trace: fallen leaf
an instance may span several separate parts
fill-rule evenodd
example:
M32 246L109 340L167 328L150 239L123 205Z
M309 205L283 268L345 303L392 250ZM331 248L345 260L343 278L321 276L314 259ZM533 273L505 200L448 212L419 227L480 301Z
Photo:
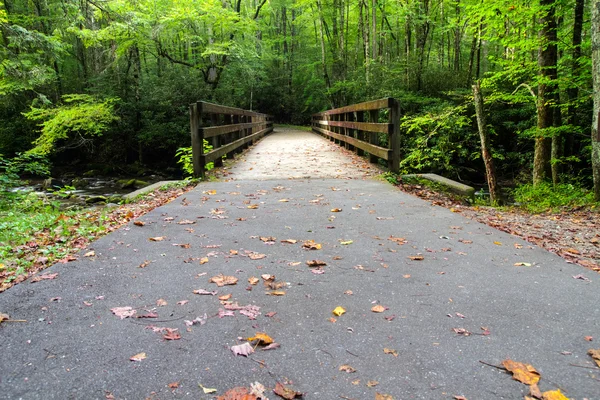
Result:
M0 323L6 320L9 320L10 318L10 316L9 315L4 313L0 313Z
M230 255L237 255L239 254L238 250L230 249L229 252Z
M354 385L359 385L360 383L360 379L356 379L350 382Z
M394 400L394 399L391 395L387 394L383 394L376 392L375 396L375 400Z
M138 362L143 360L147 358L147 357L146 353L142 352L130 357L131 362L132 361L136 361Z
M309 250L320 250L322 247L322 245L311 240L303 243L302 247Z
M584 340L592 342L590 341L593 341L593 337L591 336L586 336L585 335Z
M286 243L293 244L297 243L297 240L293 239L288 239L284 240L281 240L282 243Z
M209 258L207 257L202 257L199 262L200 266L201 265L205 264L209 262Z
M167 333L163 335L163 338L167 340L177 340L181 339L181 336L177 329L167 328L165 328Z
M338 208L334 208L330 210L332 211L330 212L336 212L334 213L341 212L342 212L342 209Z
M339 371L347 372L348 373L352 373L356 372L356 369L351 366L347 364L345 364L339 367Z
M180 305L184 305L188 303L190 301L188 300L180 300L182 301L178 301L177 304Z
M588 355L590 355L596 363L599 368L600 366L600 349L592 349L588 350Z
M142 227L140 226L145 226L145 222L137 220L135 222L134 220L134 225L138 226Z
M273 343L263 348L262 350L270 350L275 349L280 347L280 344L276 343Z
M96 255L94 250L92 250L84 254L84 257L92 257Z
M269 295L278 296L283 296L287 293L286 292L281 290L277 290L275 291L268 292L265 294Z
M174 244L176 243L172 244L172 246L177 246L183 248L188 249L190 248L190 244L189 243L183 244Z
M265 254L261 254L252 252L252 253L249 254L248 257L253 260L257 260L265 258L266 256Z
M346 312L346 311L343 307L339 306L333 310L333 314L337 316L340 316Z
M424 260L424 257L421 255L415 255L413 256L408 256L409 259L414 260Z
M177 224L182 225L187 225L194 224L197 222L189 220L185 219L186 220L182 220L178 222L177 223Z
M156 242L161 241L162 241L166 238L161 236L162 237L150 237L149 240L152 241Z
M239 345L237 345L230 347L231 351L235 354L233 355L239 355L246 356L246 357L254 352L254 350L252 346L247 342L244 343Z
M209 291L202 289L198 289L193 291L194 294L203 295L211 295L213 296L217 294L219 292L217 291Z
M268 400L264 392L266 391L266 387L260 383L259 382L255 382L250 384L250 394L255 396L259 399L266 400Z
M508 359L501 362L505 369L513 374L513 379L514 379L528 385L536 384L540 379L540 374L536 371L534 367L528 364L513 361L513 360Z
M343 294L349 295L353 295L353 291L351 290L347 290L343 292L345 293Z
M116 307L111 309L111 312L122 319L126 318L131 317L136 314L136 310L132 309L132 307L127 306L125 307Z
M287 199L281 199L277 201L281 202L289 202L289 200Z
M541 399L544 400L569 400L566 396L565 397L559 389L556 390L552 391L547 391L543 393Z
M407 241L405 238L397 237L395 237L391 236L387 239L394 242L398 244L398 245L402 245L407 243Z
M411 275L410 274L406 274L402 276L404 277L403 278L407 279L411 278Z
M257 204L250 204L252 205L248 205L247 208L250 209L258 209L259 205Z
M340 244L343 245L349 245L353 243L353 240L349 240L347 241L341 241Z
M396 350L387 348L384 348L384 354L391 354L395 357L398 357L398 352Z
M247 339L249 342L258 341L259 344L269 345L269 344L273 343L273 339L270 336L265 333L257 332L254 336Z
M179 382L173 382L166 385L171 389L177 389L179 386Z
M380 305L376 305L371 308L371 311L377 313L381 313L385 311L387 309L384 306Z
M248 282L252 285L256 285L259 281L259 279L255 277L250 277L249 279L248 277Z
M265 286L268 286L270 289L275 290L276 290L287 287L287 283L283 281L276 282L272 281L268 281L270 282L265 282Z
M221 287L227 285L234 285L236 284L238 280L236 277L232 276L226 276L222 274L218 275L213 277L208 280L210 281L208 282L217 284L217 286Z
M217 396L217 400L257 400L256 396L250 394L247 388L243 387L237 387L229 390L221 396Z
M469 336L472 334L467 329L463 328L454 328L452 329L456 334L465 336Z
M380 382L373 380L371 380L366 383L367 388L368 387L373 387L378 385L379 383Z
M260 237L259 239L264 242L275 242L276 240L276 238L271 236L267 237Z
M230 316L232 317L235 316L234 311L228 310L219 309L218 316L220 318L222 318Z
M265 283L274 281L276 277L274 276L276 275L266 274L262 274L261 277L265 282Z
M148 260L146 260L137 267L142 268L144 268L150 264L152 262Z
M534 398L539 399L542 397L542 393L537 384L531 384L529 390L529 396L530 396Z
M312 260L306 261L306 264L310 267L318 267L325 266L328 264L324 261L314 259L316 260Z
M264 315L267 317L272 317L278 313L276 312L269 312Z
M42 280L50 280L55 279L58 275L58 273L54 273L50 274L46 274L38 275L35 276L31 279L31 283L38 282Z
M591 282L591 280L583 275L581 274L579 274L572 277L575 279L582 280L587 282Z
M218 299L222 301L226 301L230 299L232 296L231 292L230 294L219 296Z
M529 267L533 265L531 263L523 262L518 262L513 265L515 266L522 266Z
M493 242L495 245L502 246L502 243L498 241L496 241Z
M279 382L277 382L273 392L284 399L288 400L292 400L298 397L302 397L304 395L300 392L298 392L294 390L290 387Z
M456 396L456 395L452 397L456 400L469 400L466 397L462 396Z
M160 306L164 306L168 305L168 302L162 298L157 300L156 305L160 307Z

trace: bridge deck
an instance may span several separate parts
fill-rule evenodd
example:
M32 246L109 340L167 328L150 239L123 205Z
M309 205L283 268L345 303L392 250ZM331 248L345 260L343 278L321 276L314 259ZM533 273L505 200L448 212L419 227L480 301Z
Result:
M333 157L319 158L329 143L306 133L280 132L258 144L231 169L230 181L202 183L190 193L141 217L144 226L129 225L93 243L94 256L51 267L47 272L58 273L57 279L17 285L0 295L0 311L27 322L1 324L0 397L32 399L102 398L131 399L214 398L199 387L216 388L221 395L231 388L259 382L271 389L279 382L289 382L308 399L374 399L376 392L391 395L395 399L446 399L461 395L469 399L522 398L530 389L499 370L479 362L498 364L506 358L533 364L541 374L541 390L560 388L569 398L598 398L600 383L587 352L600 336L600 280L587 271L528 243L406 194L384 182L372 179L338 179L364 176L351 156L338 167ZM248 357L234 355L229 348L259 332L269 334L281 347L268 351L257 350ZM220 274L237 278L237 285L219 287L208 280ZM132 307L140 318L119 318L110 311L116 307ZM262 275L275 275L274 290L265 286ZM219 292L216 296L193 294L200 289ZM226 311L229 300L246 309ZM324 261L323 268L308 267L310 260ZM338 305L347 311L337 318L331 313ZM137 353L146 353L143 361L129 361ZM346 364L357 370L353 374L339 370ZM590 277L592 282L572 278L580 274ZM165 329L177 329L181 339ZM184 321L201 321L188 328ZM311 179L288 179L297 175ZM254 276L261 282L252 286Z

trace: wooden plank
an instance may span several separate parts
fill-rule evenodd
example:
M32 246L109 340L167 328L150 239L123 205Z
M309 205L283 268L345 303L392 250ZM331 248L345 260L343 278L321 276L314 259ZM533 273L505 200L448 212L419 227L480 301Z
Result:
M205 166L203 154L203 138L199 130L199 125L200 115L198 111L198 107L196 103L190 105L190 120L191 142L192 152L193 176L196 178L204 179L205 175Z
M351 112L362 111L366 111L380 109L390 108L392 104L392 98L385 98L351 105L345 107L329 110L316 114L314 115L320 115L318 114L326 115L330 115L346 113Z
M393 98L392 101L389 114L389 121L393 128L392 132L389 136L389 147L391 151L391 156L388 160L388 166L389 170L395 173L399 173L399 167L401 155L401 140L399 127L400 123L400 109L399 102Z
M199 128L204 135L205 138L208 138L225 134L237 131L244 129L258 127L261 125L265 125L268 123L266 122L245 123L226 125Z
M365 131L385 133L387 134L391 133L394 124L388 123L376 123L366 122L344 121L334 121L320 120L315 123L326 126L332 126L341 127Z
M242 109L225 106L215 104L202 101L198 103L199 113L225 114L232 115L241 115L250 116L259 115L263 116L267 114L258 113Z
M348 143L369 153L386 160L390 159L390 150L361 141L352 137L348 137L334 132L319 128L315 127L313 129L325 135Z
M226 154L234 151L248 142L259 138L263 135L272 131L274 128L270 127L260 131L249 136L238 139L233 142L223 146L208 153L204 154L205 161L208 163Z

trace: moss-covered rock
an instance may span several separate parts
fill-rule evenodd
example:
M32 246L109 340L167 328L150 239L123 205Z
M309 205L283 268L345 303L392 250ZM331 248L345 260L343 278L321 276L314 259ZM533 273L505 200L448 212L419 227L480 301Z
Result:
M103 196L91 196L87 198L86 197L85 203L88 204L105 204L107 201L107 197Z

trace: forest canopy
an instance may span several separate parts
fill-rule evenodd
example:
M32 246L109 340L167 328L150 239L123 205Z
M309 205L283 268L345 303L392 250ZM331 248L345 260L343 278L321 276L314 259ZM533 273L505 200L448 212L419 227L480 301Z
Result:
M582 0L191 0L0 0L0 155L9 158L24 152L47 154L55 164L84 165L92 161L115 165L142 164L154 168L174 168L177 148L190 145L188 105L198 99L272 114L278 123L307 124L313 112L383 97L397 97L402 109L403 172L437 172L453 178L481 184L485 178L471 89L473 84L480 81L492 154L500 181L510 184L552 182L592 187L592 155L600 153L590 134L593 113L592 52L592 8Z

